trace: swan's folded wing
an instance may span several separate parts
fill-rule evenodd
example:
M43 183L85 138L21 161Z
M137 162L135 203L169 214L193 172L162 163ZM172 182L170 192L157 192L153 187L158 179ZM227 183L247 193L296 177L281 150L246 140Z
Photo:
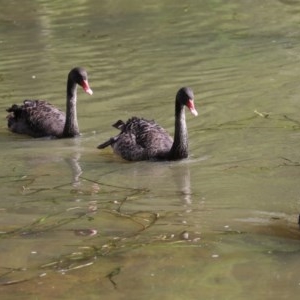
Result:
M57 108L49 103L45 101L39 100L25 100L23 105L14 105L6 110L10 113L8 116L8 127L14 132L26 134L36 137L47 136L58 136L62 134L65 122L65 114Z

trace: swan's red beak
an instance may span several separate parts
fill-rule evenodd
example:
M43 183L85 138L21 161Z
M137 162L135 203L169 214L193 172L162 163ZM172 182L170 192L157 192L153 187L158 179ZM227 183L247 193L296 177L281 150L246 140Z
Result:
M81 83L81 85L85 92L89 94L90 95L94 94L93 93L92 89L90 88L87 80L83 80Z
M195 110L194 101L191 99L189 99L187 103L187 106L192 114L195 116L198 116L198 113L196 109Z

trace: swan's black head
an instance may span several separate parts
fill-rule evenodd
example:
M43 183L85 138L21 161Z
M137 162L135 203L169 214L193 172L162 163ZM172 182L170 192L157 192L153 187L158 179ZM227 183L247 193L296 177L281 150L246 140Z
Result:
M87 73L85 69L80 67L75 67L70 71L68 76L69 80L70 80L76 83L82 87L86 93L90 94L91 96L93 93L93 92L89 86Z
M187 106L192 114L195 116L199 115L198 114L197 110L195 109L194 102L194 94L192 89L188 87L181 87L177 93L176 97L176 101L183 105Z

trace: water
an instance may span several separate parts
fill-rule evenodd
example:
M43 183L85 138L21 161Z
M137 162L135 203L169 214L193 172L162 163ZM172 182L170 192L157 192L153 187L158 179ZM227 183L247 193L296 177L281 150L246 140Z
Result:
M65 1L23 1L22 6L0 0L0 32L1 54L0 68L2 125L0 129L1 148L0 265L1 299L96 299L100 296L113 299L298 299L300 289L299 266L299 236L298 218L300 201L298 150L300 145L299 120L299 5L298 1L188 1L176 4L172 1L77 1L72 7ZM194 89L199 116L195 118L187 113L190 145L190 158L179 162L150 163L146 162L128 163L115 156L110 149L99 151L96 146L117 132L110 124L121 118L126 119L134 115L156 120L172 134L173 128L174 97L178 87L188 85ZM78 114L81 136L76 139L59 140L35 139L10 133L6 129L5 109L13 103L19 103L26 98L46 99L63 109L65 105L65 83L68 70L77 65L86 67L94 94L91 98L79 90Z

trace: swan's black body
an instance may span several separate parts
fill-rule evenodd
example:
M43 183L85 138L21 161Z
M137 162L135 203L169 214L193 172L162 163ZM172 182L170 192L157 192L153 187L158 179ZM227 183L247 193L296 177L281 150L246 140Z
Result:
M119 155L123 158L130 161L151 160L176 160L186 158L188 155L188 137L185 119L185 113L184 106L188 107L193 115L197 115L198 114L194 106L194 95L191 88L183 87L177 93L175 103L175 125L174 142L170 135L160 126L153 121L149 121L142 118L133 117L126 122L119 120L113 126L122 131L118 135L99 145L98 148L101 149L111 145L115 153Z
M10 114L7 116L8 122L8 127L12 132L29 135L33 137L40 137L51 136L59 138L73 137L79 134L76 106L77 98L77 84L81 86L85 92L91 95L93 93L88 84L87 72L82 68L76 67L69 72L67 83L67 91L66 114L48 102L41 100L24 100L23 105L13 105L7 110Z

